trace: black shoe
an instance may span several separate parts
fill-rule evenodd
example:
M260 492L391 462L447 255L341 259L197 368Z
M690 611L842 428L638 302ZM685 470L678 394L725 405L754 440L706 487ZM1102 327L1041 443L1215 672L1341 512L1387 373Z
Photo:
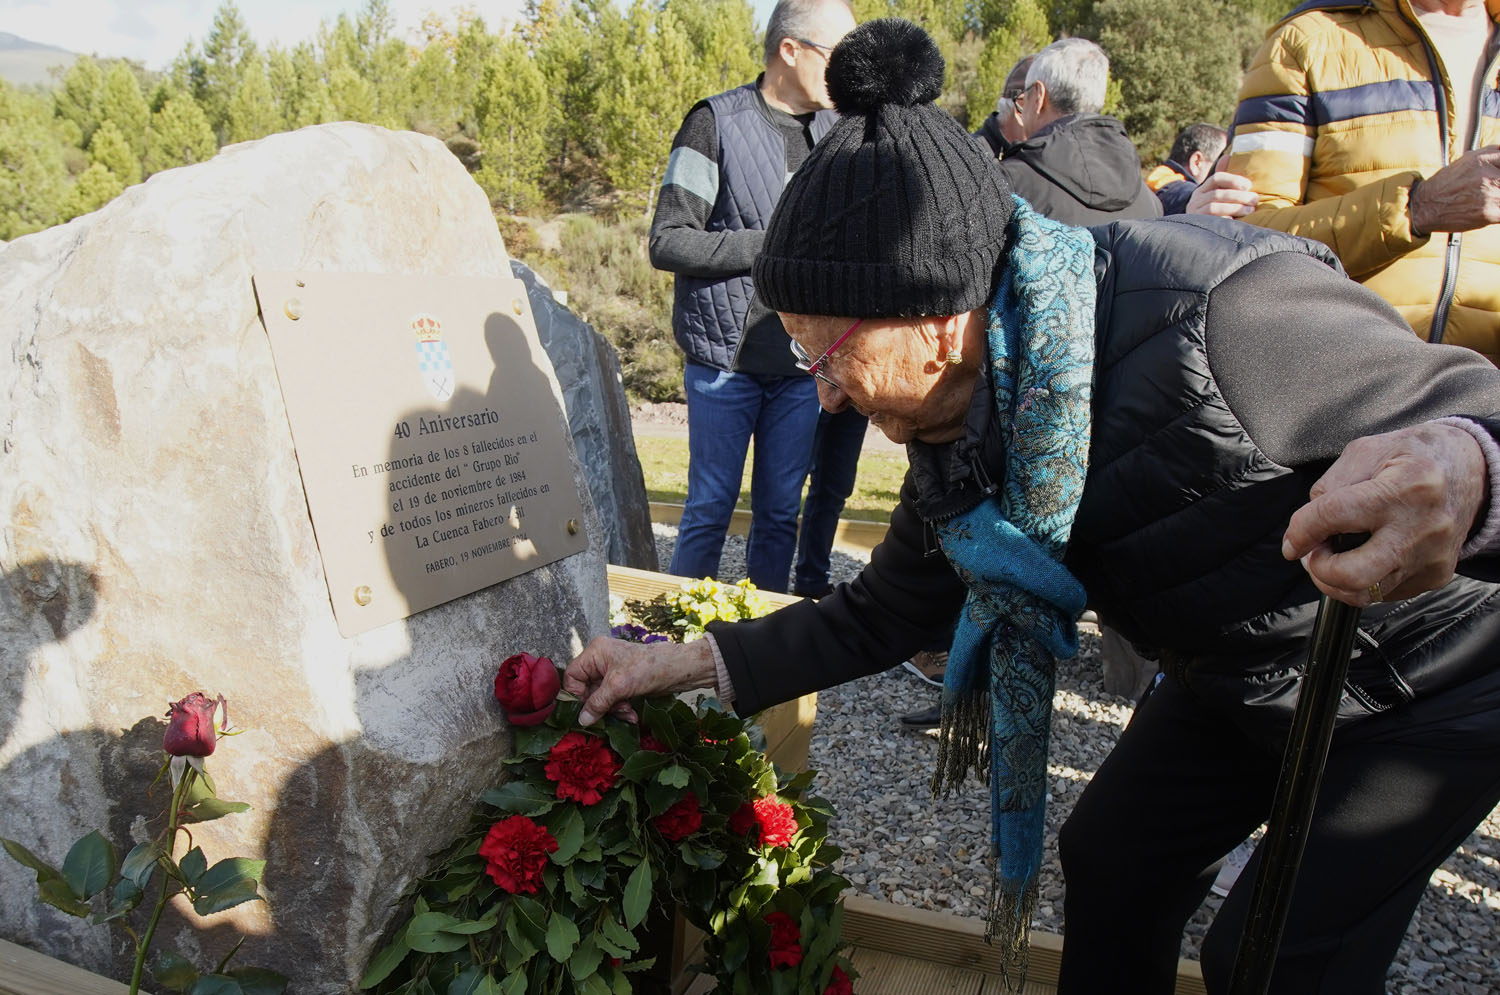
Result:
M811 590L801 590L794 588L792 592L794 596L811 599L815 601L832 593L835 585L829 584L819 589Z
M935 705L930 708L909 713L900 716L899 723L904 729L915 730L923 730L936 729L940 726L941 710L940 705Z

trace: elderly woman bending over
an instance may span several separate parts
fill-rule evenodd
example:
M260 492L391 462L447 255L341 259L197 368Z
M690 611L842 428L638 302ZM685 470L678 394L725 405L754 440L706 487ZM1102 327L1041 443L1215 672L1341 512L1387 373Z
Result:
M1053 661L1076 650L1076 618L1086 605L1157 660L1165 674L1080 799L1060 838L1067 896L1062 992L1171 992L1181 928L1208 890L1218 860L1266 818L1319 589L1366 611L1273 991L1376 993L1429 874L1500 799L1500 587L1493 583L1500 518L1500 372L1471 352L1419 343L1388 305L1344 277L1329 252L1307 241L1214 219L1165 219L1078 230L1047 221L1010 193L992 157L932 102L941 89L942 60L922 30L902 21L871 21L850 34L830 57L828 88L843 117L789 182L753 271L758 293L779 313L828 410L854 406L909 450L910 468L887 536L859 577L819 602L804 601L756 621L718 625L698 644L642 646L596 639L567 669L566 687L585 698L585 722L648 692L711 686L741 714L892 666L959 624L947 670L936 787L951 787L967 770L989 776L997 866L989 920L1019 960L1040 864ZM1222 989L1254 873L1227 900L1203 950L1210 990ZM1369 532L1363 547L1334 554L1330 536Z

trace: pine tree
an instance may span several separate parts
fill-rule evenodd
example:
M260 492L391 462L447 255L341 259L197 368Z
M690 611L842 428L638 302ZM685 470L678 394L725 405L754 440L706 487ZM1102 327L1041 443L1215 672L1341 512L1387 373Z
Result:
M109 168L96 160L78 179L69 194L64 206L64 216L69 219L98 210L121 193L125 185ZM106 129L101 126L95 137Z
M246 60L239 83L228 105L225 137L226 143L258 139L282 129L282 122L268 75L265 60L258 55L252 55Z
M137 157L126 136L113 120L106 120L95 132L88 148L93 165L104 166L122 187L138 183L142 178L141 159ZM142 133L142 144L144 148L144 127ZM90 206L86 211L96 209Z
M195 80L197 88L193 92L221 145L226 139L229 127L229 108L243 77L245 67L255 54L255 44L233 0L226 0L216 12L211 29L203 47L201 80Z
M554 194L560 199L566 188L579 180L580 167L598 157L602 146L599 122L599 94L602 81L603 31L584 19L594 15L584 7L565 7L552 23L532 34L541 34L534 55L553 97L553 111L548 129L549 180ZM543 10L537 16L547 16Z
M484 152L483 166L475 177L491 198L512 214L536 204L541 198L540 182L546 168L547 150L545 131L540 125L548 116L550 102L545 79L520 38L512 36L499 44L485 68L485 82L476 107L479 126L478 140Z
M371 122L376 118L376 95L373 86L349 65L342 65L330 71L329 92L336 120Z
M460 115L456 97L451 58L448 50L441 43L429 43L421 52L409 75L410 104L409 121L415 130L445 138L456 130Z
M293 130L303 127L330 122L338 118L328 86L323 76L322 68L310 43L304 42L294 47L289 56L283 53L269 63L268 72L274 95L280 109L284 129Z
M68 192L68 173L63 154L65 139L54 124L52 101L38 95L22 92L0 79L0 240L9 240L50 226L63 219L63 211ZM78 126L70 125L75 134Z
M150 109L145 98L139 78L128 62L120 60L112 63L104 76L103 85L98 104L100 121L115 124L136 160L135 179L126 178L131 174L116 172L127 185L139 181L140 163L145 151L145 134L150 118Z
M206 114L188 94L179 94L166 98L159 111L154 113L147 134L146 170L148 174L175 167L205 161L217 152L217 144Z
M55 110L57 115L75 125L79 133L78 146L85 147L100 123L100 106L105 84L104 74L98 63L89 56L79 56L63 77L55 98Z

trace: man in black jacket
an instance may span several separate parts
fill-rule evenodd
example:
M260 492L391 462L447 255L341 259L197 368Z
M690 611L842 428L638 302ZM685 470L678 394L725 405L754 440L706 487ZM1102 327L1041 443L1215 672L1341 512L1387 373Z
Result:
M1100 114L1108 82L1108 58L1098 45L1083 38L1065 38L1038 52L1027 73L1025 85L1014 100L1025 137L1006 151L1000 165L1014 191L1046 217L1080 226L1160 216L1162 207L1141 178L1139 158L1120 121Z

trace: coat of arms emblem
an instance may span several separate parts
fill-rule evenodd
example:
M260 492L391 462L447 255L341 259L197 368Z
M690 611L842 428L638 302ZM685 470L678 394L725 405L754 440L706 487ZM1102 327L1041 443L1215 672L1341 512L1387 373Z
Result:
M450 352L443 338L442 324L437 318L429 314L423 313L413 317L410 324L415 335L419 370L424 386L436 401L446 401L454 394L455 378Z

